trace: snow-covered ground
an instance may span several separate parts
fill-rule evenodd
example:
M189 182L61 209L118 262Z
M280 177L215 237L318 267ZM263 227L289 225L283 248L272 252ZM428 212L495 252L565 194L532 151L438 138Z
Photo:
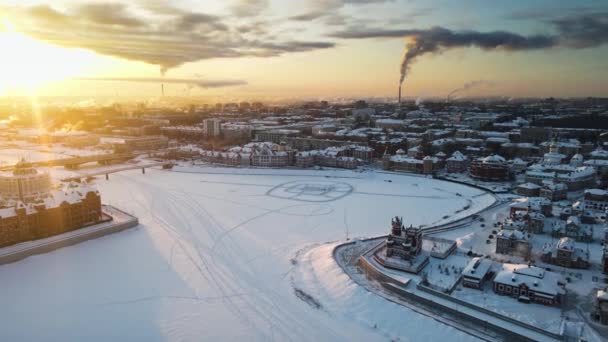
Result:
M427 279L431 287L437 290L451 290L459 280L463 269L469 263L470 258L463 254L459 253L453 253L446 259L430 258L429 264L423 271L427 275Z
M423 340L462 340L470 337L433 319L387 301L356 286L339 268L331 257L331 247L315 248L316 254L307 253L313 247L334 241L385 234L389 231L391 216L401 215L407 225L436 224L464 217L493 203L495 198L474 188L422 177L339 170L317 171L183 167L173 171L148 170L144 176L139 169L112 174L109 181L96 180L104 201L139 217L141 225L137 228L0 267L3 339L13 341L43 340L47 341L114 340L152 341L249 340Z

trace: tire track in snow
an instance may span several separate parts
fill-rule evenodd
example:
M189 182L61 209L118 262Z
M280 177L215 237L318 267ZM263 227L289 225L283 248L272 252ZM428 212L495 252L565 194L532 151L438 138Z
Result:
M185 256L189 259L192 264L198 271L202 278L206 280L207 282L215 285L215 287L221 294L229 306L227 309L240 319L243 322L251 326L251 325L247 318L242 314L237 306L231 301L231 294L224 290L227 288L226 283L221 282L215 277L216 273L210 270L206 261L196 247L192 246L196 251L200 260L204 267L202 267L195 261L192 255L185 246L185 242L183 236L166 221L157 215L154 210L148 210L149 214L160 224L161 228L165 230L174 240L180 247ZM177 200L169 194L170 201L176 207ZM188 225L188 229L191 234L192 228L188 222L184 222ZM198 243L198 239L191 239L196 243ZM150 198L157 198L159 197L153 196ZM151 184L142 183L149 186ZM164 192L166 196L169 193ZM206 268L204 272L202 268Z
M285 305L286 303L299 302L292 291L280 291L281 287L277 287L281 278L261 278L255 268L245 262L245 255L234 249L235 244L229 244L222 254L216 253L198 237L198 231L210 234L220 231L210 222L211 218L199 216L200 220L195 228L189 220L184 220L179 214L180 210L194 205L174 193L167 195L167 189L154 184L148 184L145 179L135 179L121 175L121 179L136 182L141 193L147 194L144 198L161 198L170 197L170 199L156 204L161 206L168 202L172 210L163 210L152 220L171 238L174 233L178 246L192 264L207 264L207 269L200 274L208 273L210 279L209 283L221 288L225 291L219 293L248 293L249 295L236 298L223 297L224 308L233 314L236 319L251 328L251 333L259 339L293 340L297 341L315 339L346 340L344 332L334 329L327 315L319 316L319 313L305 305ZM292 215L291 213L278 212L294 205L272 210L273 213ZM150 205L144 201L140 206L151 214ZM196 283L190 283L193 289L197 289ZM233 238L229 234L224 240ZM199 265L199 269L205 269ZM234 302L238 298L238 303Z

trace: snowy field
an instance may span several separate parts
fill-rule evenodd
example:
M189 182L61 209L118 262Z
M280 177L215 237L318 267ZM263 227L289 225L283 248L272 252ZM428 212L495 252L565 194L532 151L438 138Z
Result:
M339 268L331 257L331 248L314 248L333 241L387 234L392 216L401 215L406 225L437 224L457 219L478 211L494 202L494 198L476 189L421 177L340 170L316 171L205 168L179 168L175 171L148 170L144 176L138 169L110 175L110 181L96 180L104 201L139 217L141 224L138 228L0 267L3 339L9 341L103 341L122 340L141 341L262 340L292 341L452 340L471 340L470 336L406 308L388 302L356 286Z

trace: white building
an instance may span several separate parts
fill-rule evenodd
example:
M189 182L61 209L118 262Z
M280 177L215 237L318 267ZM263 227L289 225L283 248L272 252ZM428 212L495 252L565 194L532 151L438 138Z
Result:
M566 156L562 154L558 153L558 147L556 143L554 142L553 141L549 147L549 152L544 154L542 165L558 165L562 163L562 161Z
M596 181L596 170L590 166L573 166L566 164L546 164L535 164L529 167L525 175L526 182L531 182L541 185L546 181L552 181L556 183L563 183L567 185L569 191L574 191L594 186Z
M253 143L249 143L241 147L235 147L230 149L230 152L246 153L251 155L251 165L258 167L283 167L289 165L289 155L282 146L269 142L255 142Z
M50 175L46 172L39 172L35 169L28 166L26 162L22 160L15 167L14 172L0 172L0 196L5 200L18 200L26 202L41 198L47 197L51 189L52 184Z

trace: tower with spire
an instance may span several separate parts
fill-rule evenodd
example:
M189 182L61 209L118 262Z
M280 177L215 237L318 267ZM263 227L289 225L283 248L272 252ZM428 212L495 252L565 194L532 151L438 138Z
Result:
M391 231L387 238L386 245L386 256L391 257L395 256L405 260L413 261L418 256L422 250L422 231L419 227L415 227L411 224L410 227L405 228L403 224L402 218L394 217L391 223L392 224Z

